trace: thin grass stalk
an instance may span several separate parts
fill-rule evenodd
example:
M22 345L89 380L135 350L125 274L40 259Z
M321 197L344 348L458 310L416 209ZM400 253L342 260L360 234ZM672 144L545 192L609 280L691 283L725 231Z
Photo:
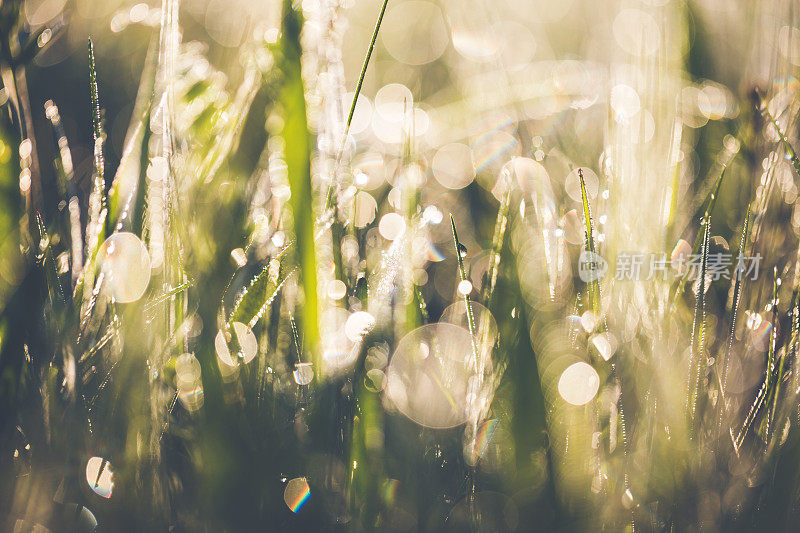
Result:
M492 298L497 281L500 262L500 254L503 247L505 235L508 223L508 218L512 188L507 183L505 194L503 194L495 223L489 260L489 269L486 276L486 283L483 288L482 300L487 308L490 308ZM504 179L508 180L510 178L506 175Z
M388 3L388 0L384 0L375 25L370 43L365 56L349 110L341 142L338 149L331 178L331 183L328 188L325 198L325 209L321 221L325 221L332 217L333 203L337 194L338 181L337 176L340 163L344 153L348 137L358 98L359 97L366 74Z
M740 237L739 248L739 256L737 267L734 271L733 292L731 307L731 321L728 339L726 345L726 349L722 363L722 369L720 381L720 392L718 412L718 422L717 427L718 435L723 423L723 419L726 409L728 377L729 366L732 355L739 308L741 297L742 285L744 273L744 255L747 244L747 238L750 226L750 204L748 206Z
M694 438L696 412L698 396L699 379L701 371L701 361L703 357L705 334L705 315L706 311L705 298L707 288L706 279L711 220L710 216L706 216L703 221L704 227L703 242L701 250L702 256L701 268L695 302L695 308L693 317L690 350L689 373L687 383L687 413L690 423L690 437Z

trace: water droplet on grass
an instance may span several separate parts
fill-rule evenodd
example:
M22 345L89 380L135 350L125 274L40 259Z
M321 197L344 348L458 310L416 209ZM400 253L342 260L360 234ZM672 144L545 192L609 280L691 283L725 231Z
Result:
M87 462L85 473L87 482L89 486L95 493L104 498L110 498L112 494L114 484L113 481L113 474L110 462L104 460L100 457L92 457Z
M295 382L299 385L304 386L309 384L313 381L314 375L313 367L311 363L297 363L293 372L293 377Z

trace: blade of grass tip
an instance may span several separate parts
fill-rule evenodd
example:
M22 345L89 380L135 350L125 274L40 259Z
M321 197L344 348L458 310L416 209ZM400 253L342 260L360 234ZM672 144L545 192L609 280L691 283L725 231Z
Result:
M505 234L507 226L512 187L506 182L506 191L502 198L495 223L489 262L489 269L486 278L486 283L483 288L483 295L482 299L486 307L489 308L497 280L500 262L500 254L503 246ZM509 180L509 175L504 173L504 179Z
M746 417L733 443L735 451L738 452L742 445L745 437L763 404L766 395L767 387L767 382L765 378L761 385L754 401L750 408Z
M718 193L724 179L727 166L724 166L716 180L714 185L703 203L706 205L701 220L701 225L705 219L710 221L710 216L714 209L718 197ZM684 289L690 270L689 269L676 281L670 294L671 303L669 308L674 311L678 300L678 297ZM696 255L703 243L704 233L697 234L694 245L693 244L691 255Z
M160 304L165 302L174 296L195 285L192 281L186 281L156 297L147 302L144 308L145 311L150 311Z
M460 282L469 282L464 264L464 259L467 253L467 248L459 241L456 227L453 215L450 213L450 219L454 245L456 253ZM469 295L469 291L463 291L459 287L459 293L461 293L465 302L468 327L472 338L473 350L473 355L475 359L476 368L478 363L477 358L477 350L475 336L475 330L474 319L471 307L471 300Z
M365 57L349 111L344 134L345 140L349 132L350 126L353 118L358 97L360 93L366 73L375 45L382 21L384 17L385 11L388 4L388 0L384 0L374 29L370 44Z
M375 45L388 3L388 0L384 0L382 4L369 46L365 57L349 110L341 143L337 155L332 176L332 182L326 195L326 212L333 208L333 203L334 185L337 173L344 151L351 124L354 114L358 98L360 94L367 70Z
M52 305L60 306L66 302L63 289L58 274L50 243L50 237L38 211L35 214L39 237L38 250L41 255L42 266L44 270L48 288L48 296Z
M302 26L302 14L294 8L292 0L284 0L282 29L283 69L284 76L280 99L285 114L283 133L286 147L285 156L291 193L290 206L292 211L297 245L296 250L304 298L301 324L305 345L310 348L316 378L322 378L323 369L316 349L319 338L317 278L311 174L311 141L307 123L304 87L300 69L301 55L300 33Z
M297 359L297 363L302 363L302 346L293 313L289 313L289 319L291 332L292 336L292 340L295 347Z
M750 224L750 205L748 204L739 244L739 257L737 267L734 272L734 283L731 307L731 321L726 350L724 357L720 379L720 394L718 412L719 412L718 425L718 434L721 429L725 412L725 405L727 390L727 385L729 364L732 353L740 301L744 269L744 255L747 244L747 240Z
M585 251L595 255L596 252L593 239L593 228L590 207L583 174L582 169L578 167L578 173L580 181L583 212L584 212L585 236ZM589 265L592 274L590 280L587 284L587 294L591 308L597 317L601 317L601 307L599 281L594 274L595 272L595 264L594 257L590 257ZM603 317L603 322L605 330L607 330L606 322Z
M101 120L99 98L99 94L97 82L95 54L93 41L90 37L88 40L89 74L90 103L91 105L93 139L96 141L103 136L103 133Z
M623 400L624 393L621 379L615 362L610 361L611 371L611 378L619 389L619 396L616 402L616 406L619 419L623 447L623 486L627 492L631 488L628 466L629 447L627 425ZM597 317L602 317L603 331L608 333L608 327L606 319L602 314L601 290L598 278L595 274L595 260L593 255L588 262L592 273L591 278L587 285L587 296L590 301L591 308ZM585 235L585 250L592 254L596 254L593 238L593 228L590 205L582 169L578 168L581 191L582 205L584 213ZM630 525L632 530L636 531L632 512Z
M478 382L478 391L483 387L483 370L486 363L479 358L474 319L470 298L471 286L467 286L468 290L463 290L461 286L469 284L463 258L467 255L467 248L459 241L454 217L451 212L450 220L457 260L460 281L458 291L463 297L466 309L467 322L471 340L472 358ZM469 435L476 436L477 426L480 422L479 417L470 416L469 424L464 431L470 431ZM434 375L434 379L445 394L453 407L456 407L454 403L443 384ZM468 472L472 492L475 488L475 473L472 468ZM470 401L468 408L471 413L474 408Z
M704 221L705 226L703 236L701 270L698 285L692 326L689 368L689 374L687 382L687 411L690 421L690 430L693 437L699 383L700 367L700 361L702 357L704 344L705 298L705 294L707 290L706 279L711 220L708 216Z
M288 278L294 273L295 269L283 275L279 262L277 268L270 266L266 267L252 280L250 284L241 294L235 303L228 322L229 326L236 321L245 323L252 329L268 310Z
M93 42L90 38L88 42L89 64L89 84L92 115L92 129L94 140L94 166L93 183L89 199L89 217L87 222L85 244L86 244L85 261L82 280L84 305L82 311L84 320L88 318L95 300L94 295L100 289L94 284L95 264L97 251L105 236L105 222L107 211L105 194L103 148L104 135L100 115L99 94L97 84L96 68ZM93 287L92 294L86 292L85 287Z

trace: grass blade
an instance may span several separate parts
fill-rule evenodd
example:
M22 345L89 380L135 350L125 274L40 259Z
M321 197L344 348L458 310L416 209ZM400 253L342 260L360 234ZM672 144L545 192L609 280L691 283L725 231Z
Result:
M305 344L312 353L316 377L321 377L322 371L321 361L317 357L317 343L319 339L319 327L318 323L319 309L317 286L317 273L311 176L311 140L307 123L304 87L300 67L301 50L300 33L302 25L302 16L291 0L284 0L283 29L282 47L284 60L283 69L283 85L279 101L285 113L283 133L286 148L285 155L291 193L290 206L293 216L296 239L296 253L304 299L302 307L301 327Z

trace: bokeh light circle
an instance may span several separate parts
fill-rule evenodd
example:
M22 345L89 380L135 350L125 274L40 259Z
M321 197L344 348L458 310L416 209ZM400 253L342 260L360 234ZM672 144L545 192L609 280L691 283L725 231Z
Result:
M443 187L456 190L464 188L474 180L475 176L475 169L472 154L472 150L467 145L459 143L451 143L443 146L438 149L435 154L432 161L432 171L435 178Z
M386 375L386 393L393 404L404 415L421 426L433 428L445 428L457 426L466 420L468 383L472 374L468 369L468 358L471 354L472 344L470 333L465 329L449 323L438 323L425 325L410 332L399 342L391 360Z
M559 378L558 387L559 394L567 403L578 406L584 405L592 400L597 394L599 387L599 377L595 369L590 365L584 362L576 362L565 369Z
M284 502L291 511L296 514L300 512L302 508L310 498L311 494L310 488L306 479L307 478L294 478L288 482L284 490Z
M399 62L409 65L422 65L434 61L444 53L450 41L449 34L441 9L436 5L430 2L413 0L400 3L391 8L386 15L381 30L381 39L389 54Z
M150 256L144 243L133 233L125 232L119 232L113 234L105 240L98 250L97 257L107 285L113 297L117 302L124 303L134 302L142 297L149 284L151 272Z
M87 461L85 472L86 476L86 480L90 488L97 494L102 497L107 499L111 497L114 485L113 478L113 473L111 469L111 465L109 461L104 462L103 458L94 456Z

